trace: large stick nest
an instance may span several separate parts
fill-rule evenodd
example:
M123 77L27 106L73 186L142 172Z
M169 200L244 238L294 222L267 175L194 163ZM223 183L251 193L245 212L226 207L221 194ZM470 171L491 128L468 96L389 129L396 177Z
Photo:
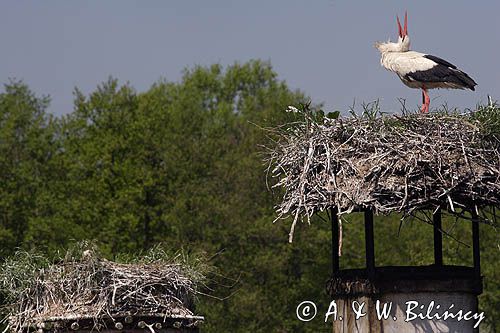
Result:
M332 119L315 114L305 107L301 110L291 107L287 110L297 112L300 120L271 131L277 138L269 156L269 172L275 180L274 188L284 189L282 200L276 207L278 218L293 217L290 235L290 242L297 221L329 208L336 208L339 215L362 209L372 209L376 214L402 213L404 218L419 210L445 207L452 213L462 215L467 211L477 211L479 207L500 207L500 122L500 109L493 104L476 112L461 114L445 112L425 114L385 115L375 114Z
M192 313L193 299L197 292L197 283L204 279L203 273L191 269L176 259L155 258L127 264L118 263L99 258L92 250L85 250L79 259L67 258L52 265L29 253L21 252L3 264L1 272L2 295L8 303L6 308L8 329L15 332L23 332L33 327L39 327L42 323L62 320L93 319L97 326L115 317L134 316L163 315L167 318L172 316L178 318L194 318Z

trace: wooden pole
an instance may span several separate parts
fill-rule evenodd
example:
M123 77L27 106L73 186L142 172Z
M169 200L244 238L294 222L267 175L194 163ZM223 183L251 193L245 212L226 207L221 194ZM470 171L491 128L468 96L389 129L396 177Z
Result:
M333 275L338 272L340 268L339 257L339 223L338 219L337 210L336 208L331 208L330 210L332 229L332 271Z
M434 241L434 261L435 265L440 266L444 265L443 264L443 260L442 239L442 219L441 208L439 208L433 215L433 219Z
M364 212L365 228L365 244L366 264L367 272L369 277L373 276L375 269L374 237L373 214L373 210L367 210Z

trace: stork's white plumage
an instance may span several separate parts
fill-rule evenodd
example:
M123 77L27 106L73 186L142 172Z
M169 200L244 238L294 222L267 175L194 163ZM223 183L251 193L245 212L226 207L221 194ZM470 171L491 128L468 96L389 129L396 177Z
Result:
M407 16L405 12L404 28L402 28L398 17L397 19L399 34L398 42L395 43L389 42L384 43L380 42L375 43L375 47L381 52L381 65L385 68L397 74L403 83L411 88L415 88L422 89L423 101L421 112L429 112L430 99L427 92L427 89L443 88L475 90L476 82L468 75L464 72L460 70L454 65L438 57L409 50L410 48L410 39L408 35Z

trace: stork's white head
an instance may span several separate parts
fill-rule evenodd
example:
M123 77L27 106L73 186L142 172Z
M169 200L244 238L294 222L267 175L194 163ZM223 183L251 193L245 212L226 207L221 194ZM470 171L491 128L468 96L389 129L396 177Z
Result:
M394 43L389 41L384 43L385 42L375 42L375 46L381 53L390 52L404 52L409 51L410 47L410 38L408 35L407 17L407 13L405 13L404 27L402 27L398 16L397 15L398 33L399 33L398 42Z

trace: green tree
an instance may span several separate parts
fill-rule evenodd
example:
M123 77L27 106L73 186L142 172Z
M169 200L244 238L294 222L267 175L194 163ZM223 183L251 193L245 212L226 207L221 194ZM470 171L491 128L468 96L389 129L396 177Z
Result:
M37 216L37 196L46 181L47 162L51 159L57 147L55 142L52 119L46 112L49 101L49 97L37 97L24 83L17 81L12 81L4 86L4 92L0 94L0 234L0 257L10 254L13 250L24 242L28 224Z

